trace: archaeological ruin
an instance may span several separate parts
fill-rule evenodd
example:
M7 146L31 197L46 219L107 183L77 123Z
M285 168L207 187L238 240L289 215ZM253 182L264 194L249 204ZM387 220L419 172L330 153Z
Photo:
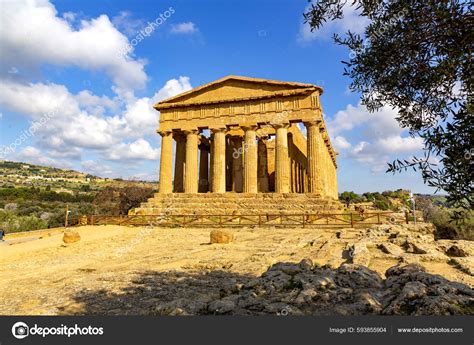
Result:
M323 118L320 100L323 89L316 85L234 76L228 76L162 101L154 106L160 113L160 122L158 132L162 139L159 178L159 193L139 208L134 210L133 214L158 214L162 212L198 212L275 211L297 212L302 210L333 209L338 207L337 169L336 152L331 144ZM306 136L301 132L306 128Z

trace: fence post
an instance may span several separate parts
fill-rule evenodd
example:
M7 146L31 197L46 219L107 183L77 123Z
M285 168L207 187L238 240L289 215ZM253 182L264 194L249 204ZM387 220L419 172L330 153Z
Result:
M409 214L406 210L405 215L406 224L409 224Z
M380 213L377 213L377 223L380 224L381 224L380 217Z
M350 216L351 228L353 228L354 227L353 214L351 211Z

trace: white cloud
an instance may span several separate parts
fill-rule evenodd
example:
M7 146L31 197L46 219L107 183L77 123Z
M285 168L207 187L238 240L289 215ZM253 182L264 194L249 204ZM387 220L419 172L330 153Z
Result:
M336 136L333 142L332 143L336 150L342 150L347 149L352 146L351 145L343 136Z
M353 159L359 163L370 166L371 170L375 172L386 170L386 163L392 158L405 154L414 154L423 148L423 140L419 137L410 137L405 129L401 128L396 119L397 114L397 110L389 107L384 107L374 113L369 113L365 106L359 103L357 106L347 105L345 109L337 112L335 116L327 121L327 128L333 144L336 149L341 151L343 157ZM347 138L350 136L355 137L362 137L363 139L353 145Z
M38 83L24 84L0 79L0 107L20 114L31 120L38 121L46 114L51 114L50 119L37 128L35 135L32 139L41 147L49 150L48 154L52 157L78 159L84 150L95 150L104 157L111 160L130 159L157 159L158 151L152 148L149 143L141 138L148 135L156 135L155 131L159 122L159 113L152 107L156 101L173 96L192 88L188 77L180 77L169 81L152 97L136 98L133 94L129 94L125 100L116 97L112 98L94 95L90 90L84 90L74 95L63 85ZM124 143L132 140L130 144Z
M181 76L177 79L172 79L166 82L165 86L158 91L152 98L154 102L158 102L166 99L173 96L184 92L192 89L189 79L190 78L185 76Z
M182 22L184 23L180 23L171 25L171 29L170 32L176 34L192 34L197 32L198 30L197 26L192 22Z
M106 14L90 20L82 20L78 30L71 26L72 15L64 13L65 18L59 17L57 11L53 5L47 1L36 0L2 1L2 10L0 14L0 44L2 48L1 69L2 74L13 67L17 68L21 66L27 69L36 70L43 64L48 64L79 67L84 69L103 71L112 79L113 83L123 88L140 88L144 86L147 79L144 69L145 61L132 58L119 53L127 50L129 40L115 28Z
M355 6L351 6L352 1L348 1L343 9L344 18L325 22L321 28L316 29L312 32L309 24L307 23L301 22L297 39L300 43L305 43L317 40L325 40L332 39L333 33L338 33L340 34L345 33L349 30L352 32L361 34L370 21L366 18L359 15L360 11L355 10ZM305 14L311 9L311 5L308 5L305 10Z
M157 160L160 155L160 150L152 148L149 142L143 139L140 139L128 144L123 143L115 146L109 150L105 151L104 154L105 159L114 161L133 160Z
M129 37L135 35L144 25L143 20L133 18L131 13L128 11L121 11L117 16L112 17L112 24L119 30L124 33Z
M19 152L14 156L15 160L20 161L28 162L29 163L48 166L52 166L60 168L70 169L72 166L67 160L59 159L53 159L46 156L43 152L36 148L31 146L27 146Z
M359 102L357 106L355 106L348 104L345 109L337 112L334 117L327 122L328 130L331 136L336 136L342 132L351 131L355 128L364 125L366 129L365 130L364 135L373 138L386 137L392 135L400 135L404 130L400 126L396 118L398 112L397 110L387 106L383 107L379 110L377 112L371 113Z
M81 166L84 172L97 176L105 177L109 177L114 175L114 171L113 170L110 166L103 164L97 162L92 160L81 161Z

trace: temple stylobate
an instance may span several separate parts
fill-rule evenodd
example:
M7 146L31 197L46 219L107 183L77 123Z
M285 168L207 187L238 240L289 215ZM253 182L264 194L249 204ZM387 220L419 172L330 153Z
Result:
M159 194L182 193L297 193L314 194L320 197L337 199L336 152L331 145L322 115L320 97L323 92L322 88L314 85L235 76L229 76L162 101L155 105L155 109L160 111L160 125L158 131L162 138Z

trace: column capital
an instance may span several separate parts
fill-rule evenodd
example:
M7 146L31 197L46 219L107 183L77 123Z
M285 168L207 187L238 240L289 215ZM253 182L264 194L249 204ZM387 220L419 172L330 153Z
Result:
M255 131L257 130L259 126L257 125L243 125L239 127L243 129L242 130L246 131L250 130Z
M157 133L162 137L168 136L168 135L172 134L172 131L170 130L157 130Z
M212 133L212 134L219 133L224 133L228 130L227 129L226 127L219 127L215 128L210 128L210 129Z
M198 134L199 132L199 130L197 129L186 129L182 131L185 135L194 134Z
M273 123L271 124L274 129L283 128L288 128L290 127L290 123Z
M320 120L315 120L311 121L307 121L303 122L304 124L307 128L309 127L313 127L315 126L320 127L320 123L323 121Z
M185 139L185 135L182 131L178 130L180 131L173 131L173 137L176 141L180 140L184 140Z

